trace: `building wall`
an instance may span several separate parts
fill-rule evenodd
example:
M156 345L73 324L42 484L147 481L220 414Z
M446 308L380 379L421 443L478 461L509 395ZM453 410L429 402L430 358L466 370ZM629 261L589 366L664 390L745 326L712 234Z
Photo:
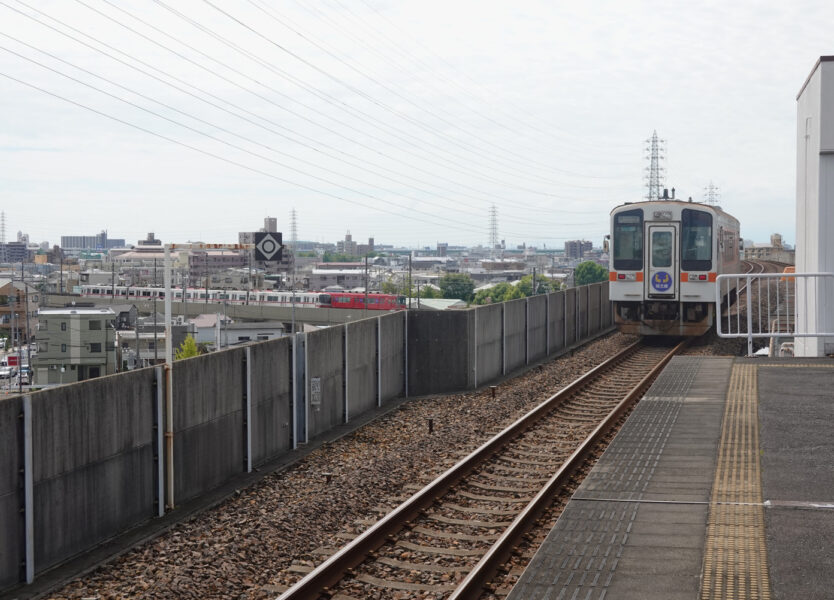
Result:
M834 231L834 59L826 56L816 67L798 98L797 139L797 221L796 273L834 272L834 240L829 232ZM807 288L798 279L797 292L797 306L804 308L797 316L797 330L808 332L834 332L834 312L827 308L825 300L834 297L834 281L828 277L818 285ZM795 341L795 356L820 356L834 352L834 338L800 338Z
M39 352L32 362L35 373L35 381L38 385L75 382L91 377L90 369L98 368L99 376L115 373L117 369L116 359L114 350L115 332L110 322L116 318L112 311L95 313L57 313L45 311L39 316L40 324L45 326L38 330L36 337ZM100 329L90 329L90 322L98 322ZM100 351L93 351L96 346Z

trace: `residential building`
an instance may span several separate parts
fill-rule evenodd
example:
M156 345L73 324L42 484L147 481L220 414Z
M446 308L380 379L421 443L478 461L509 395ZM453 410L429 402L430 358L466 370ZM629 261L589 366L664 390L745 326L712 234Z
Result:
M0 263L13 263L28 262L30 258L30 254L27 243L20 241L12 241L14 242L0 243Z
M782 236L778 233L773 233L770 238L770 244L764 243L755 243L745 240L743 251L743 258L747 260L762 260L778 262L789 264L795 264L795 251L785 246Z
M29 341L33 336L37 328L38 320L37 315L40 292L34 287L25 283L8 279L0 279L0 337L12 340L13 344Z
M312 273L309 276L309 288L313 290L323 290L332 286L337 286L343 289L350 289L365 286L365 274L364 270L313 269Z
M42 309L38 311L39 324L36 338L38 353L33 362L36 385L69 383L97 377L116 372L115 335L114 323L116 315L111 308L70 306L56 309Z
M214 273L247 266L247 258L246 253L229 250L195 250L188 256L188 272L189 280L192 285L198 282L203 282L199 285L204 285L207 277Z
M353 241L352 236L348 229L344 240L339 240L336 244L337 252L344 254L348 256L357 256L358 252L357 243Z
M585 240L571 240L565 242L565 257L571 259L580 259L593 250L593 246L592 242Z
M61 249L69 253L75 254L82 250L103 250L125 246L125 239L112 239L108 238L107 231L103 229L99 234L90 236L81 235L71 236L61 236Z

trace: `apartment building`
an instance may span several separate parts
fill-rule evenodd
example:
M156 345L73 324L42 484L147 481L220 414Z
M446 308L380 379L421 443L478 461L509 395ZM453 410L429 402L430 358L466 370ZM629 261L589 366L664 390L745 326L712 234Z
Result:
M52 309L42 309L38 311L38 330L36 336L38 351L32 365L35 375L35 383L39 385L69 383L93 378L116 372L115 335L114 322L116 318L115 312L109 307L68 307Z

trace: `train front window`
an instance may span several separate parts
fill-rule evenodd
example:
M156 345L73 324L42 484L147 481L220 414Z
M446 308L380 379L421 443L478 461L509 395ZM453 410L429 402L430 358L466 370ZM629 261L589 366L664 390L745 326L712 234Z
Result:
M652 268L670 267L672 264L672 233L669 231L653 231L651 240Z
M642 270L643 266L643 213L641 208L620 213L614 217L613 244L613 261L615 270Z
M704 211L689 209L683 209L681 217L681 251L682 269L686 271L709 271L712 267L712 215Z

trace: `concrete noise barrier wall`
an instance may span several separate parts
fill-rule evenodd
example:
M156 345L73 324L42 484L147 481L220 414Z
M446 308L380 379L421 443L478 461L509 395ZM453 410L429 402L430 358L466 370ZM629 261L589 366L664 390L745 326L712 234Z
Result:
M408 315L409 395L421 395L471 389L514 371L527 364L584 342L610 327L610 306L607 300L607 282L552 293L459 311L434 312L413 312Z
M548 346L547 353L559 352L566 347L565 332L565 292L561 291L547 295L548 309Z
M470 331L468 311L453 311L421 312L409 311L408 316L408 395L420 395L437 393L441 390L456 391L467 389L469 385Z
M239 348L178 361L173 370L174 450L175 497L179 504L219 485L233 475L243 471L245 463L245 437L244 424L246 407L245 392L245 349Z
M565 307L564 319L565 327L565 334L564 338L566 347L570 347L576 343L578 339L577 318L577 305L578 299L577 288L570 288L564 291L565 297L564 307Z
M519 299L503 303L504 309L504 374L509 373L526 364L527 360L527 299Z
M344 383L344 325L325 329L307 334L306 347L306 366L307 380L306 389L308 438L313 438L345 422Z
M25 579L25 573L21 569L21 565L25 563L26 555L25 541L26 535L25 519L24 476L24 433L23 400L20 396L0 400L0 534L0 590L11 586Z
M346 401L346 413L345 420L349 421L352 415L359 415L375 407L378 402L377 386L378 382L377 369L378 365L377 354L377 331L378 321L373 318L345 325Z
M480 386L546 355L561 352L610 327L612 320L606 283L461 311L417 311L392 313L300 335L294 348L289 338L256 343L175 362L171 371L172 397L166 399L163 367L142 369L0 400L0 529L4 541L0 552L0 589L6 589L87 550L140 523L164 513L165 497L179 506L290 450L298 441L312 439L405 392L414 395L455 392ZM168 401L173 412L173 455L169 456L164 442L165 408ZM173 491L168 487L167 461L173 461Z
M504 308L503 304L479 306L474 311L475 315L476 339L476 373L477 377L476 386L501 376L503 372L503 320Z
M257 466L291 449L292 441L291 348L290 338L282 338L248 346L249 356L250 393L251 419L249 420L252 432L251 441L252 465Z
M545 357L548 351L547 346L547 322L548 300L546 295L537 295L527 299L527 362L533 362Z
M405 390L405 326L407 315L405 311L378 317L379 389L380 403L403 395Z

